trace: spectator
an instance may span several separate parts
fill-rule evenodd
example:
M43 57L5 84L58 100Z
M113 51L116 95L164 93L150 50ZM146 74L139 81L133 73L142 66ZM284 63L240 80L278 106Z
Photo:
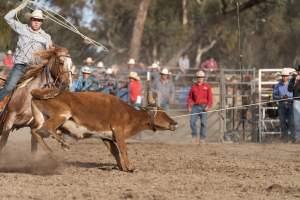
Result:
M80 75L78 80L74 83L74 86L72 90L76 92L89 91L99 91L98 82L91 76L92 72L92 70L88 67L86 66L81 68L81 75Z
M117 96L123 101L127 103L129 102L129 96L128 92L129 94L128 87L128 81L124 79L122 79L118 81L117 90Z
M160 68L159 64L156 62L154 62L149 68L151 74L150 79L151 83L155 83L155 82L159 81L160 77L160 71L159 73Z
M169 104L171 104L174 102L175 92L175 87L171 80L169 80L169 76L170 74L167 68L164 68L160 73L160 80L156 82L152 85L152 89L157 95L157 104L165 110L165 111L169 110Z
M188 54L187 53L183 53L181 57L179 58L178 62L179 70L180 70L177 74L175 78L176 81L179 80L179 79L181 75L185 75L189 69L190 67L190 61L188 57Z
M81 69L82 72L82 68L87 67L89 68L92 73L94 72L95 68L93 64L94 64L94 60L90 57L87 57L85 61L84 59L84 63L87 65L84 65Z
M3 59L3 63L5 67L6 67L10 70L13 68L14 64L13 60L12 51L10 50L9 49Z
M98 62L94 71L93 70L93 75L95 79L99 82L99 86L100 90L102 90L104 86L105 80L105 74L106 70L104 65L103 62L99 61L101 62Z
M136 72L130 72L129 77L130 82L129 83L129 103L135 107L140 107L142 102L142 85L140 79L140 78Z
M206 112L211 108L212 104L212 90L209 84L208 84L204 82L205 72L201 71L196 72L197 82L191 86L188 97L187 102L189 112L192 114L191 117L190 124L192 131L192 137L195 144L204 143L205 143L206 136L207 118L207 114ZM199 116L200 118L201 123L200 130L200 141L197 137L197 127L196 123Z
M297 72L298 73L294 74L292 78L289 82L288 86L288 90L289 92L293 92L293 99L294 97L293 105L293 109L294 127L294 135L293 142L298 143L300 143L300 103L300 98L299 100L300 94L300 65L298 65Z
M206 60L200 65L200 69L201 69L206 72L212 72L217 71L219 67L218 64L214 58L210 58Z
M293 93L288 91L288 89L289 77L290 73L288 69L284 68L281 73L281 79L273 88L273 95L272 95L274 100L285 100L283 101L279 101L278 108L280 122L282 134L282 138L285 142L289 142L289 138L288 131L290 131L292 139L293 137L294 139L293 120L293 103L292 99L293 97ZM290 98L290 100L287 99Z
M114 77L112 68L108 68L105 73L106 74L105 76L105 80L104 87L102 91L103 93L107 94L116 95L117 93L117 86L115 77Z

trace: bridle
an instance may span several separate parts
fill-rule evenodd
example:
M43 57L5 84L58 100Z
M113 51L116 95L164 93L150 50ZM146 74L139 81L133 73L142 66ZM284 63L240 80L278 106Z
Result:
M150 128L154 131L156 131L155 118L158 112L158 111L157 107L155 107L152 109L145 108L147 109L147 113L149 117L150 121L149 126L150 124Z
M70 64L68 62L68 69L63 71L62 71L60 67L58 69L58 73L54 81L50 82L50 78L51 74L50 71L50 67L47 63L47 65L45 65L45 70L46 82L45 87L51 88L56 86L56 84L60 76L65 75L63 74L68 73L69 81L71 84L72 82L72 72ZM65 58L71 58L69 54L63 54L59 55L59 53L54 59L54 63L53 61L52 65L61 65L61 64L65 65L65 63L61 63L60 60L60 58L64 57ZM64 60L65 62L65 59Z

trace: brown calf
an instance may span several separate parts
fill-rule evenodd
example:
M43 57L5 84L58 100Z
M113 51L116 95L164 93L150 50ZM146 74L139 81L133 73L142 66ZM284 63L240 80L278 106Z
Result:
M32 91L33 100L32 101L32 110L36 125L32 132L38 141L42 143L44 147L51 151L49 147L41 140L40 134L50 134L65 146L65 143L56 133L58 129L69 132L73 136L80 138L84 138L93 134L101 138L114 156L120 169L126 171L131 171L135 168L129 162L127 154L125 139L126 139L144 130L170 130L175 131L177 123L173 120L161 109L156 107L144 108L137 110L117 98L117 97L100 93L87 92L73 93L66 91L62 92L53 98L47 98L48 91L44 91L39 89ZM75 134L76 130L81 130L81 134ZM52 91L53 95L56 93ZM84 134L89 133L88 136Z

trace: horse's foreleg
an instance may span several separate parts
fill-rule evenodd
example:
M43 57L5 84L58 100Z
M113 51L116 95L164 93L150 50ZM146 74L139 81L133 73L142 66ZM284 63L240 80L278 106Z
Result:
M6 131L2 132L2 133L0 141L0 152L1 152L3 148L4 148L7 143L8 138L10 131Z
M15 114L13 113L9 113L11 114L8 114L4 122L3 129L1 136L0 143L0 153L4 147L7 143L8 137L13 126L14 118L15 120Z
M32 129L31 132L31 153L36 153L38 149L38 143L32 132Z

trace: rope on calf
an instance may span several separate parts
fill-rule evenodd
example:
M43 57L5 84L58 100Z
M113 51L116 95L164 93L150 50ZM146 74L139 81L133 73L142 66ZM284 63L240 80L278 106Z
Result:
M270 103L275 103L285 101L291 100L300 99L300 97L295 97L291 98L276 100L268 101L253 103L254 104L249 104L237 106L230 107L219 109L212 110L204 112L193 113L180 115L170 116L173 118L177 118L186 117L190 116L195 115L206 113L210 113L219 112L223 111L236 109L249 107L253 106L257 106Z

